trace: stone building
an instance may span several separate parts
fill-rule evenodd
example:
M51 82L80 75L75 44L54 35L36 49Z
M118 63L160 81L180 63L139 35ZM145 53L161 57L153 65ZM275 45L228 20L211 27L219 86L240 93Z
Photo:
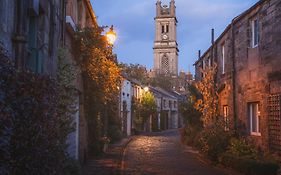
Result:
M120 104L120 108L121 126L122 126L121 129L123 133L123 135L128 136L130 136L133 122L132 117L132 109L133 87L132 83L129 79L124 76L121 84Z
M233 19L231 23L218 38L206 52L195 62L196 74L196 81L199 81L203 78L200 69L204 70L207 66L216 64L218 69L216 77L218 85L219 101L219 109L221 114L231 129L237 129L237 131L243 134L257 146L264 150L276 151L281 153L281 123L280 119L281 91L281 12L281 1L277 0L261 0L246 11Z
M179 53L176 35L177 20L176 15L176 10L175 1L171 0L169 8L167 5L162 6L160 0L157 0L156 6L155 29L154 53L154 69L153 67L154 74L165 74L177 76L178 74L178 51Z
M44 0L32 0L28 1L24 0L1 0L0 5L0 40L8 51L8 53L15 65L19 69L27 69L34 72L47 74L53 76L56 74L56 63L57 49L63 38L63 24L61 20L64 16L64 2L59 0L46 1Z
M161 130L172 129L178 128L179 124L178 111L178 98L173 94L162 89L158 87L149 87L150 92L152 92L155 98L157 106L157 114L156 118L152 121L151 122L152 125L157 126L157 129Z
M0 0L0 44L4 46L16 68L24 70L29 70L36 73L49 75L56 79L57 74L58 56L59 48L66 48L66 61L70 63L76 64L76 60L73 53L73 44L74 34L78 28L90 27L97 24L96 18L89 0L27 0ZM77 90L77 102L76 106L78 110L76 114L73 115L74 121L75 131L69 135L68 142L68 152L70 156L81 161L85 160L87 153L87 147L88 133L87 124L84 113L83 102L84 97L83 88L82 75L78 74L74 84Z
M78 61L75 57L73 50L74 50L74 35L76 31L77 33L78 28L82 29L86 27L90 27L94 25L98 25L96 19L96 17L92 8L91 4L89 0L67 0L66 7L65 25L64 38L64 45L67 51L66 56L69 62L77 66L77 61ZM74 132L69 135L68 142L69 144L68 151L71 156L83 162L86 158L88 151L88 124L84 112L84 98L83 85L82 74L78 73L75 82L73 82L77 90L77 97L76 95L77 102L77 106L78 112L74 116L74 120L76 128ZM81 73L80 67L77 67L79 72Z

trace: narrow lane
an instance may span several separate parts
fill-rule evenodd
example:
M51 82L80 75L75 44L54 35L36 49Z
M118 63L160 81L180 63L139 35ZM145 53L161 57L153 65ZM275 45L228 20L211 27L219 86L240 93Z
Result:
M170 130L172 131L167 131L150 135L146 135L140 136L133 140L127 147L125 157L125 173L123 174L130 175L223 175L223 173L209 166L204 164L197 159L195 155L187 151L185 147L180 144L179 139L179 135L177 130Z

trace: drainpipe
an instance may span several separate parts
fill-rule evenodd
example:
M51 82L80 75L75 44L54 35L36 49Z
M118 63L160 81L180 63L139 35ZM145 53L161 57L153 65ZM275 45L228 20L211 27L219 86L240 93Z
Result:
M231 25L232 44L232 87L233 103L233 113L234 123L234 127L235 135L237 135L238 123L237 114L236 97L236 73L235 56L235 38L234 23L235 19L233 19Z
M211 61L210 60L211 66L214 61L214 45L215 41L214 36L214 30L212 27L211 34L211 42L212 46L211 51L211 59L210 57Z
M65 31L66 21L66 12L67 0L63 0L61 4L62 5L62 9L61 24L62 22L61 29L61 44L63 48L65 45L65 37L66 29Z

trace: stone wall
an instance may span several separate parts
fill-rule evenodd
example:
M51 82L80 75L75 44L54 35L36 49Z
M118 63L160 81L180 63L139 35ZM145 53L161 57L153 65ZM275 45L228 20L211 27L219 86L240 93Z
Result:
M275 127L274 122L270 122L268 98L273 94L281 94L281 86L280 82L281 78L281 26L281 2L277 0L262 0L232 21L221 36L216 40L214 44L195 64L197 81L201 80L202 76L199 70L203 63L203 61L207 62L210 58L214 60L218 66L217 80L219 89L219 103L221 116L223 113L223 106L226 105L229 107L229 118L234 124L234 114L236 114L239 132L247 135L249 139L259 147L265 150L269 149L272 142L273 142L281 148L281 142L277 141L279 145L273 140L277 138L276 134L272 137L272 130L281 130L280 125ZM253 102L257 102L260 113L259 115L260 135L254 135L250 133L249 112L248 105ZM258 46L252 47L251 43L252 37L252 31L251 20L258 18L260 38ZM225 73L222 72L222 48L223 44L225 48ZM212 57L212 50L214 50L214 57ZM280 131L278 137L281 137Z

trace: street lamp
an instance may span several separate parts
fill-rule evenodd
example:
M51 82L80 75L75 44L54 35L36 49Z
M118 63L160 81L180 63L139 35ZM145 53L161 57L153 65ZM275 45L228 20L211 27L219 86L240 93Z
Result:
M116 40L117 36L116 33L113 28L113 26L112 24L109 30L106 34L106 36L107 40L110 45L113 45Z
M145 86L147 87L144 87L144 91L147 92L149 91L149 87Z

